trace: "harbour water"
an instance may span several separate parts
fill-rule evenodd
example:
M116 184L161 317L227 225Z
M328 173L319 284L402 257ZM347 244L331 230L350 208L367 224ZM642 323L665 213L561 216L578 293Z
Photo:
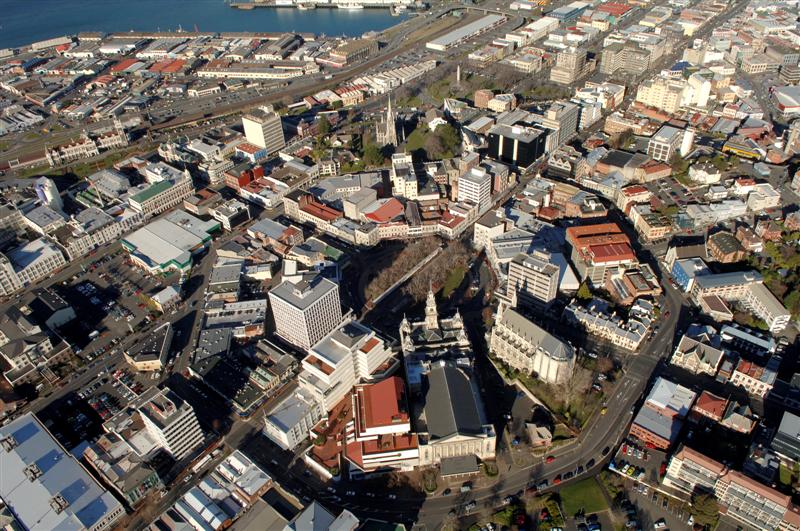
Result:
M192 30L196 27L201 31L288 31L324 33L330 36L358 36L368 31L384 29L398 23L402 19L391 15L389 9L364 9L360 10L330 9L301 10L290 8L269 8L242 10L232 8L223 0L0 0L0 48L20 46L53 37L87 31L120 32L132 30L145 31Z

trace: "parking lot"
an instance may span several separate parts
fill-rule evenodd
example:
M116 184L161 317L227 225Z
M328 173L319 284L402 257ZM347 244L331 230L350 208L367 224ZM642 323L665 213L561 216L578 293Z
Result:
M653 529L656 522L663 521L664 525L663 529L668 529L673 531L691 529L688 523L689 515L686 504L679 502L656 491L649 490L645 493L632 489L629 492L631 504L636 509L638 519L642 529Z
M121 250L100 260L72 277L57 287L60 295L73 306L80 317L78 325L63 331L65 338L77 347L76 353L90 361L111 349L123 338L152 318L151 310L145 302L147 297L157 292L170 283L179 281L177 275L164 278L152 277L126 263L127 255Z

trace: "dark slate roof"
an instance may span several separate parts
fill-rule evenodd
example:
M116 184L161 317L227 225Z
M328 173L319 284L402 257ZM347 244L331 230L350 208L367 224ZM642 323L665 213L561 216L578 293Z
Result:
M445 438L455 434L477 434L482 433L482 424L477 402L469 378L466 373L452 365L446 364L440 364L432 367L428 379L429 386L425 400L425 416L429 433L432 438Z

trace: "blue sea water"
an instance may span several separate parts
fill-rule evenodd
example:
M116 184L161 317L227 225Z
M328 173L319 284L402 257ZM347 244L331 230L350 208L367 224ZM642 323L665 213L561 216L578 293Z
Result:
M0 0L0 48L20 46L53 37L87 31L119 32L132 30L145 31L184 29L190 31L196 27L201 31L285 31L308 32L333 36L358 36L367 31L384 29L398 23L400 19L391 15L389 9L367 9L352 11L337 9L318 9L305 11L289 8L261 8L242 10L232 8L222 0Z

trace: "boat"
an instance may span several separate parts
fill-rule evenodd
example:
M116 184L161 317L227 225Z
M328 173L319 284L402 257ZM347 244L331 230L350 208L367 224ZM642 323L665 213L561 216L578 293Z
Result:
M315 6L312 4L309 5L305 4L297 4L298 11L299 10L310 10L315 9Z
M338 4L338 8L340 9L353 10L360 10L365 8L362 4Z

